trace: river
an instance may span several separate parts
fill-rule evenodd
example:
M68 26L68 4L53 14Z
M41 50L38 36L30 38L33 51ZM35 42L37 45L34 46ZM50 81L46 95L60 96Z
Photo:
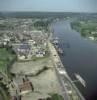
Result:
M86 82L86 87L83 87L80 82L76 82L75 84L76 84L78 88L84 96L86 99L87 100L97 100L97 76L96 78L97 74L97 43L92 42L94 41L86 40L85 38L81 37L80 33L75 31L76 30L72 30L70 25L70 21L68 20L61 20L56 22L55 22L50 26L52 26L52 30L54 33L54 37L58 37L59 39L59 46L63 49L64 53L64 55L62 56L60 55L62 61L69 75L72 79L72 80L76 80L75 75L75 73L78 73Z

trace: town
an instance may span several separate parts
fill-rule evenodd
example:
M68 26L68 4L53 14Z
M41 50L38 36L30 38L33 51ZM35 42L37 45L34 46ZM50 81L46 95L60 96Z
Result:
M60 100L63 100L62 94L61 87L56 76L53 63L51 59L50 52L48 45L49 34L46 28L49 22L47 19L29 18L24 19L22 18L0 18L0 85L4 87L1 88L3 92L3 97L1 96L4 100L56 100L56 98L60 98ZM6 60L6 64L5 62Z
M71 78L68 75L65 68L60 59L59 55L63 56L64 52L59 46L59 40L56 36L54 39L53 34L51 30L49 25L50 25L52 21L56 21L61 20L58 18L54 19L53 17L45 18L19 18L13 17L15 18L8 17L10 18L0 18L0 88L2 92L0 95L0 98L4 100L72 100L70 99L77 100L84 100L84 98L76 87L74 83L73 85ZM78 80L83 86L87 86L86 85L84 81L81 77L81 76L76 74L78 76ZM67 47L70 48L70 44L67 44Z
M97 0L0 0L0 100L97 100L97 59Z

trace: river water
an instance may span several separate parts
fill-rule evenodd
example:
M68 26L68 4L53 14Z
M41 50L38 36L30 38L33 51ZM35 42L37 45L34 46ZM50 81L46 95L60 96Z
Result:
M79 74L86 82L86 87L82 87L84 86L79 82L74 83L76 84L78 88L84 96L86 99L87 100L97 100L97 43L92 42L94 41L86 40L85 38L81 37L80 33L76 32L76 31L71 29L70 22L69 20L61 20L56 22L55 22L50 26L52 26L52 30L54 33L54 37L58 37L59 39L59 46L63 49L64 53L64 55L62 56L60 55L62 61L69 75L72 79L72 80L76 80L75 75L75 73Z

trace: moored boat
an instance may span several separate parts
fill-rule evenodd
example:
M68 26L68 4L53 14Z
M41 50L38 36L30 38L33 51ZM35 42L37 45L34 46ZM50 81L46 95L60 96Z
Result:
M81 84L85 87L86 87L86 82L85 81L79 74L75 73L75 76Z

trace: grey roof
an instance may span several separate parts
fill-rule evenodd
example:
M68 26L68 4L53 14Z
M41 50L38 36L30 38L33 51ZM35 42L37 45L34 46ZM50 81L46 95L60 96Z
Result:
M30 50L31 48L32 47L28 44L21 44L19 48L19 49L23 49L28 50L26 49Z

